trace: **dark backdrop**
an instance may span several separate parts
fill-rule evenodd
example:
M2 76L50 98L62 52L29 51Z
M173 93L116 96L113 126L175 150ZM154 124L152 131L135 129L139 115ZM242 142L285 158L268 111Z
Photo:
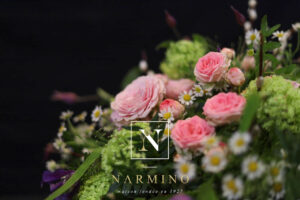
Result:
M1 156L0 163L0 194L30 194L45 195L47 189L41 190L40 185L41 174L45 164L42 162L44 145L55 137L59 123L58 116L62 110L71 109L78 112L84 109L90 110L94 108L94 103L79 104L71 106L60 103L50 102L49 97L54 89L66 91L74 91L80 95L93 94L97 87L101 87L114 94L119 91L119 85L122 77L130 67L138 64L141 50L146 50L151 68L157 71L164 52L155 50L155 46L160 42L167 39L175 39L170 29L165 25L164 12L165 8L176 17L179 30L184 36L196 32L217 40L220 46L226 46L237 41L238 36L244 32L236 23L229 6L233 5L242 12L246 14L247 0L220 0L194 1L190 0L178 1L173 0L165 1L161 0L157 1L135 0L106 1L98 0L82 1L44 0L40 1L28 0L0 0L0 6L0 95L0 150ZM290 24L300 20L299 12L300 8L299 0L285 1L264 1L258 1L258 7L259 19L263 13L268 14L270 24L281 23L285 29L289 28Z

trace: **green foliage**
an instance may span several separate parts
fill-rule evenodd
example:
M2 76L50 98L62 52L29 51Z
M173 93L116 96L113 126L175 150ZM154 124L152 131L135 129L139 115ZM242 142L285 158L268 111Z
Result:
M257 92L256 80L251 81L247 89L243 93L246 98L256 93L259 95L262 100L262 102L257 111L256 116L259 124L265 129L270 132L274 131L275 127L285 132L298 133L300 132L300 91L292 86L291 82L287 80L280 76L273 76L271 77L265 77L263 85L261 91Z
M121 88L123 89L134 80L143 73L141 71L138 67L133 67L135 68L131 68L126 74L123 79L121 83Z
M188 40L181 40L177 42L170 42L166 52L166 57L164 61L160 65L160 69L170 78L174 79L187 78L194 79L194 75L193 73L195 65L200 57L202 57L208 50L208 43L203 37L194 35L196 36L193 37L197 40L192 41Z

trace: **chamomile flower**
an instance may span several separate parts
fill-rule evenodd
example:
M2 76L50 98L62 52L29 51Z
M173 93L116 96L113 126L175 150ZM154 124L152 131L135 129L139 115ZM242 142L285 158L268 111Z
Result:
M205 137L201 143L205 150L208 150L218 146L220 141L218 137L214 135L210 136Z
M268 171L269 177L268 177L271 183L274 180L282 180L284 176L284 163L282 162L275 162L273 161L268 168Z
M179 97L179 101L183 104L188 106L193 104L193 102L195 99L195 97L193 95L193 91L191 90L187 92L185 90Z
M274 36L271 38L275 39L273 38L278 38L279 41L282 41L285 35L285 32L283 31L275 31L272 35Z
M261 177L265 170L265 165L259 160L257 156L249 156L243 160L242 167L242 173L247 176L247 177L249 180L253 180L257 178Z
M237 155L241 154L247 151L248 149L249 144L251 140L251 137L249 133L243 133L237 132L233 134L229 140L229 147L232 152Z
M84 122L87 115L87 112L85 111L81 113L73 118L73 121L76 122Z
M292 24L292 27L295 32L298 32L300 29L300 22L296 22L298 23Z
M225 154L219 151L210 151L203 157L202 161L202 165L204 169L204 171L215 173L217 173L221 171L225 168L227 164L227 160Z
M176 173L177 177L180 178L183 176L187 176L191 181L196 175L196 165L193 163L189 161L184 159L180 159L175 165Z
M159 114L159 117L163 118L162 119L171 122L169 121L174 121L173 112L172 114L172 110L173 109L169 108L166 110L167 109L162 110Z
M91 115L93 123L94 122L100 121L99 120L102 114L102 111L101 106L96 106Z
M61 121L62 120L66 120L72 117L73 113L72 111L68 110L63 112L62 112L60 116Z
M253 30L247 31L245 37L247 46L248 45L253 44L255 46L257 46L258 45L260 40L260 36L259 31L255 29L256 30Z
M172 123L167 123L163 132L163 135L161 140L163 141L168 138L171 134L171 129L173 128L174 124Z
M65 125L64 121L62 124L61 122L61 125L58 130L58 134L57 134L59 138L61 138L63 134L63 132L65 132L67 130L65 126Z
M46 169L52 172L53 172L59 168L59 166L54 160L50 160L46 162Z
M61 156L64 160L68 160L70 157L73 151L72 148L67 148L65 147L61 149Z
M278 199L282 199L284 197L285 193L284 186L284 182L282 181L274 181L276 182L272 183L272 187L270 193L270 194L272 198L277 200Z
M204 95L204 91L200 85L199 84L195 84L193 88L193 92L196 97L202 97Z
M242 180L239 178L234 178L233 175L229 174L228 174L226 175L225 175L222 181L222 185L223 195L224 197L230 200L233 200L238 199L242 197L243 193L244 186Z
M60 151L61 150L64 148L65 148L66 144L61 138L56 138L54 141L53 145L55 149Z

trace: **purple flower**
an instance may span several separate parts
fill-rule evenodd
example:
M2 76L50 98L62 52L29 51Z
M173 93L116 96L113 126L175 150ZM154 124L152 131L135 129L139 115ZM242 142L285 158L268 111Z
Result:
M78 102L80 97L75 93L71 92L66 92L54 91L54 92L51 97L51 100L54 101L61 101L68 104L73 104L77 102Z
M231 7L232 11L233 10L236 20L239 25L243 27L246 20L245 16L232 6Z
M51 193L52 192L61 186L71 177L74 172L73 170L67 170L59 169L53 172L49 171L44 171L42 177L42 185L45 183L49 184L50 188ZM72 196L72 193L66 193L56 198L55 200L70 200Z
M185 194L178 194L174 196L170 199L168 200L193 200L191 197Z
M176 27L176 19L166 10L165 9L165 14L166 22L169 27L173 29L174 28Z

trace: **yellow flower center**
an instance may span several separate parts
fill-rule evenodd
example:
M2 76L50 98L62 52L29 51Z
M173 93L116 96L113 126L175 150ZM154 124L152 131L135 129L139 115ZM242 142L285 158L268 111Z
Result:
M245 141L241 138L236 141L236 145L239 147L242 147L245 143Z
M270 171L272 176L275 177L279 175L279 171L281 171L277 168L279 167L272 167Z
M279 38L283 37L284 34L282 33L278 33L277 36Z
M100 111L98 110L96 110L94 114L94 117L97 118L100 116Z
M190 101L191 100L191 96L189 94L185 94L183 97L184 100L186 101Z
M168 119L171 117L171 113L170 112L166 112L163 116L163 118L167 120Z
M207 144L209 145L213 145L216 141L217 140L213 137L211 137L207 139Z
M249 171L253 172L257 171L258 166L256 162L250 162L248 165L248 167Z
M199 93L201 92L201 88L200 87L196 87L195 90L198 94Z
M182 164L180 167L180 169L183 174L187 174L189 170L189 166L186 164Z
M227 188L228 188L235 193L237 192L237 188L234 180L231 180L226 183Z
M273 186L273 190L277 193L279 193L282 189L283 185L282 187L282 183L276 182L278 183L274 183Z
M164 135L168 136L170 133L168 128L165 128L164 131Z
M212 156L210 160L211 164L214 166L218 166L220 163L221 159L217 156Z
M250 40L254 41L256 39L256 35L254 34L253 33L250 37Z
M66 127L62 125L61 127L60 125L59 131L60 133L64 132L65 128Z

